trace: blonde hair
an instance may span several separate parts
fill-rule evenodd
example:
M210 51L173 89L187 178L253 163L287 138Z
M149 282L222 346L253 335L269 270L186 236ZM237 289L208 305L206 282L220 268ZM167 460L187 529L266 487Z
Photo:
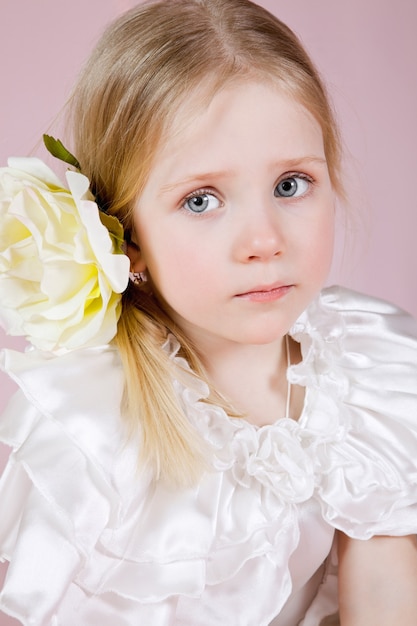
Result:
M262 8L247 0L160 0L138 6L117 19L104 34L82 72L72 98L73 148L101 206L122 220L128 239L131 235L133 206L145 184L158 147L188 95L204 84L208 99L231 82L252 79L272 81L307 109L320 124L331 181L336 192L343 195L340 173L341 150L337 129L325 90L317 72L296 36L286 25ZM173 360L160 348L170 331L179 340L181 351L197 376L205 378L197 352L148 291L130 284L123 297L123 308L116 340L126 371L126 411L133 431L140 431L142 461L154 467L156 477L179 484L185 484L196 479L204 466L204 448L184 413L173 385Z

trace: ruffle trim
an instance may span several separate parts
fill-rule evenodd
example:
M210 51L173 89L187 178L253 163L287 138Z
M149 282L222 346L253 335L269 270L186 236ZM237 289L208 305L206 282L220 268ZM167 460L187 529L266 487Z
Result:
M0 438L15 449L0 485L0 497L8 514L0 522L4 557L13 560L1 599L6 611L12 612L26 579L28 597L37 598L37 615L28 615L16 614L26 624L47 624L72 581L91 595L111 593L143 603L158 603L173 595L200 597L204 589L234 578L248 561L265 554L277 573L276 613L292 591L287 562L298 544L298 505L313 499L320 508L325 522L363 540L374 534L405 534L416 531L417 473L415 455L417 432L411 416L417 414L411 382L417 380L416 343L412 323L396 309L350 292L328 289L295 324L290 334L302 345L303 361L288 371L291 383L306 386L305 408L298 422L282 418L273 425L258 428L241 419L229 418L220 407L206 405L207 387L202 383L185 386L176 381L178 392L190 420L213 448L212 469L196 488L173 493L134 472L136 455L118 430L122 380L117 352L107 348L82 351L53 359L5 353L3 368L19 382L27 399L16 396L0 427ZM41 553L52 554L50 536L65 546L67 567L62 572L62 550L43 565ZM42 513L51 532L42 537L33 536L34 519ZM178 347L172 337L166 347L178 366L187 371L188 366L177 354ZM38 564L31 579L22 573L29 565L24 547ZM377 395L382 376L390 382L390 394ZM51 581L51 572L61 568L59 580ZM78 390L83 379L89 380L89 389ZM92 392L89 372L97 373ZM53 583L54 594L44 592ZM93 401L86 408L85 404L93 392ZM62 394L63 379L69 385Z
M320 503L323 517L330 524L355 537L365 539L375 534L416 532L417 472L415 453L417 446L417 329L414 319L390 304L336 287L326 290L297 321L290 333L301 345L303 360L289 368L288 377L291 383L305 386L306 392L304 410L299 420L280 419L273 425L257 427L241 419L229 418L221 408L209 406L200 400L208 396L205 386L201 386L199 400L185 386L180 390L189 418L215 450L213 465L216 470L230 476L230 483L236 485L236 490L262 491L263 508L269 519L273 519L290 505L304 502L313 497ZM187 364L175 354L178 346L173 340L169 349L180 367L187 369Z

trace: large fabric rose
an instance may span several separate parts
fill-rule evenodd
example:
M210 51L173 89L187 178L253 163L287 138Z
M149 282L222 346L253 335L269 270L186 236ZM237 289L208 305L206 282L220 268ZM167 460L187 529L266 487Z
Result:
M69 189L65 189L61 182L43 162L36 158L13 158L8 160L8 167L0 169L0 322L8 334L26 337L32 344L42 350L55 352L106 343L115 336L121 308L121 294L127 286L129 273L129 260L123 252L123 228L117 220L100 212L89 190L89 180L79 172L67 171L66 176Z

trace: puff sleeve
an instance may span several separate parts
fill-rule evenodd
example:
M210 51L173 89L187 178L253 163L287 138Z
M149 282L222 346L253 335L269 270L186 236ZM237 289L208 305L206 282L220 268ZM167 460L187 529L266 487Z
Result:
M417 326L414 319L391 304L337 287L326 290L294 327L294 337L300 340L304 354L302 363L292 368L289 374L292 382L305 385L307 390L305 408L299 425L317 435L314 446L316 485L315 497L319 499L323 515L329 524L355 538L366 539L376 534L403 535L417 532Z

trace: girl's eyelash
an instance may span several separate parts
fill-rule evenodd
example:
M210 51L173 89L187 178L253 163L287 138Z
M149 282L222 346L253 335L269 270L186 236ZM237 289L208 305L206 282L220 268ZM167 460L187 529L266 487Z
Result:
M278 185L280 182L289 178L299 178L307 181L313 184L315 183L315 181L312 176L303 172L286 172L284 175L280 176L280 177L277 182Z
M207 188L200 188L186 195L181 201L181 205L183 205L186 201L198 196L208 194L216 196L215 191L214 193L213 189Z

